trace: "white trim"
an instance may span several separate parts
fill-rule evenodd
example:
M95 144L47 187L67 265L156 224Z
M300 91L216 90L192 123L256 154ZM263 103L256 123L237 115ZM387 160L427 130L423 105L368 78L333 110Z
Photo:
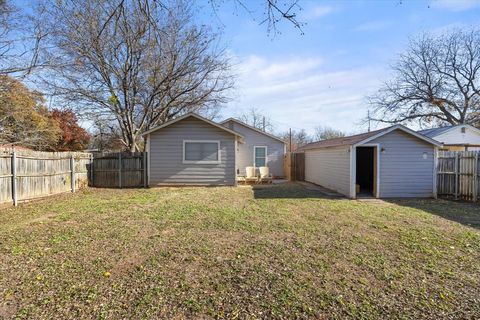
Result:
M244 138L242 135L230 129L229 129L222 125L214 122L199 115L194 113L188 113L184 115L167 122L161 125L144 132L140 135L146 135L163 128L182 120L189 117L194 117L211 125L223 130L240 137Z
M373 196L376 198L380 198L380 164L381 158L380 160L381 150L381 145L378 143L373 143L369 144L365 144L358 147L376 147L377 157L376 177L376 194Z
M376 176L376 191L375 195L372 195L376 198L380 198L380 172L381 154L380 149L381 151L381 145L378 143L372 143L370 144L366 144L358 146L353 146L351 150L353 150L353 163L350 169L352 173L352 169L353 171L353 181L351 186L350 193L354 195L353 196L352 198L356 198L356 151L357 147L375 147L376 149L377 157Z
M235 150L234 155L235 155L234 162L234 186L236 186L238 185L237 176L237 154L238 144L238 140L236 137L235 140L234 146Z
M436 200L437 198L437 191L438 193L437 186L437 171L438 157L437 153L438 151L438 147L434 147L434 154L433 175L433 189L432 187L433 192L433 196Z
M150 187L151 171L150 172L151 156L151 152L150 147L151 149L150 135L147 135L146 143L147 157L147 186Z
M259 129L249 125L237 119L233 118L229 118L219 123L222 125L223 125L228 122L231 121L235 122L252 130L262 134L271 138L279 141L285 144L286 146L286 142L282 139L274 135L263 131Z
M254 146L253 159L253 165L256 169L257 168L256 163L256 149L259 148L265 148L265 166L267 166L268 162L268 147L266 146Z
M218 140L183 140L183 152L182 163L185 164L220 164L221 162L221 156L220 141ZM217 160L210 160L206 161L200 160L186 160L185 157L185 144L187 143L216 143L217 145Z
M351 145L349 149L350 155L350 198L355 199L356 197L355 183L356 177L356 148L352 146Z
M428 137L424 135L414 131L400 124L398 124L382 131L377 134L363 140L354 144L354 146L358 146L363 145L371 141L387 134L395 130L401 130L418 138L436 146L442 146L442 143Z

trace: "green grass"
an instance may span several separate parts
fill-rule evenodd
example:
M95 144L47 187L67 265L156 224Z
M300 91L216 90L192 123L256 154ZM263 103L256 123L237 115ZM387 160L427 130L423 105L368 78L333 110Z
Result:
M122 190L90 189L76 194L57 197L0 210L0 318L53 318L66 319L89 318L108 319L131 318L358 318L362 319L381 318L480 318L480 207L469 204L430 200L376 201L372 202L322 198L316 192L297 185L282 185L255 189L249 187L229 188L166 188L143 190Z

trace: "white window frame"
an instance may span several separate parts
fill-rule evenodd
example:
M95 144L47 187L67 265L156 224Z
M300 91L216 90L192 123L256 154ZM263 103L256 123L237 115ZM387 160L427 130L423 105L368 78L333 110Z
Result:
M256 149L259 148L264 148L265 150L265 166L267 166L268 162L268 150L267 146L254 146L253 159L253 165L255 168L259 168L256 165Z
M183 164L220 164L221 162L221 157L220 150L221 152L220 145L220 141L218 140L183 140L183 154L182 161L183 159ZM186 143L216 143L217 145L217 159L219 159L214 161L212 160L205 160L207 161L201 160L186 160L185 157L185 147Z

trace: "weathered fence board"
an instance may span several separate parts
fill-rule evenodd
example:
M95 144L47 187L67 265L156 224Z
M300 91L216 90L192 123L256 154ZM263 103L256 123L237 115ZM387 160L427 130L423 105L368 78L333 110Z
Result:
M0 150L0 203L6 202L8 201L12 201L12 158L11 154L4 150Z
M284 165L284 169L286 174L287 179L291 181L305 181L305 157L304 153L287 153L285 157Z
M473 151L455 152L449 151L441 151L438 153L437 176L437 194L440 196L445 196L463 200L473 201L477 201L479 194L479 190L478 186L479 180L479 151Z
M11 202L16 205L18 201L23 201L75 190L85 186L88 182L88 172L91 160L91 154L87 153L71 152L40 152L21 149L17 150L10 148L2 148L0 151L0 203Z
M147 170L146 153L139 152L135 153L123 153L97 154L74 152L39 152L21 149L17 150L10 148L0 148L0 203L12 202L16 205L18 201L29 200L65 192L73 192L86 186L118 188L131 187L147 187Z
M95 155L93 161L93 177L91 185L97 187L110 187L117 188L140 187L145 187L147 179L146 174L146 153L140 152L134 153L120 153L98 154Z

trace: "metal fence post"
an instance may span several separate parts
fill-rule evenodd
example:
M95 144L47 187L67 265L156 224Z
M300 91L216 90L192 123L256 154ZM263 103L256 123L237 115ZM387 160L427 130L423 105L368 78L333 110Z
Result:
M71 192L75 192L75 168L74 157L75 156L71 155L70 159L70 163L71 181Z
M17 182L16 163L16 154L15 149L12 154L11 161L12 182L12 195L13 205L16 206L17 206L18 202L17 190Z
M119 166L118 172L119 178L119 188L122 188L122 160L121 151L118 156Z

